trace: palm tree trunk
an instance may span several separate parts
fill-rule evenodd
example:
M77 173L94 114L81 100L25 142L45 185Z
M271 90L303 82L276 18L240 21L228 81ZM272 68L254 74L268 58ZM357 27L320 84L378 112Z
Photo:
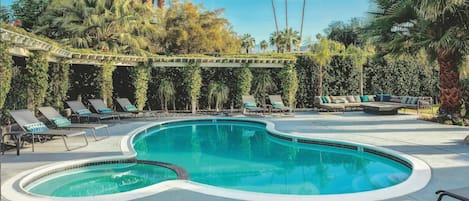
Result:
M272 4L273 11L275 24L276 28L276 32L278 36L279 31L277 19L276 15L276 11L274 3L274 0L271 0Z
M302 40L302 36L304 21L304 16L305 12L306 0L304 0L302 10L302 17L301 21L300 34L300 45Z
M461 108L461 101L462 95L461 88L459 80L459 73L454 53L450 53L439 49L438 53L438 62L440 67L439 84L440 89L439 100L440 105L439 110L439 115L444 116L451 115L451 117L460 117Z
M318 90L317 92L318 96L322 96L322 91L324 90L322 90L323 74L323 67L321 66L319 66L318 81Z
M360 79L359 83L360 87L359 85L360 89L360 94L362 97L364 93L363 91L364 85L363 87L364 83L364 79L363 70L363 66L360 66L360 73L359 71L360 75Z

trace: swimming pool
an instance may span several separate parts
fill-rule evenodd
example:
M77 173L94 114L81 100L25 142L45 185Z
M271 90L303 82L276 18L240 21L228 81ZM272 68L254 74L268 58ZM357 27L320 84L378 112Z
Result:
M268 133L264 124L250 122L230 121L218 120L220 121L196 121L170 124L153 128L134 139L134 148L137 153L137 158L141 160L155 160L175 164L184 168L189 172L191 181L226 188L264 193L303 195L334 194L353 193L368 191L389 187L405 181L412 172L411 165L407 162L396 157L384 157L364 151L353 145L329 146L325 144L312 143L312 141L293 142L274 134Z
M71 175L65 172L71 169L86 167L85 172L91 169L100 169L92 166L113 163L147 161L172 170L178 174L178 179L174 180L174 175L157 179L155 184L137 186L124 193L99 194L89 197L67 197L66 200L92 200L96 199L111 200L128 200L154 197L167 192L190 192L203 194L209 197L245 200L267 200L271 201L282 200L381 200L400 196L419 190L427 184L431 176L430 168L422 161L402 153L369 145L325 139L315 139L308 136L281 133L275 130L271 122L256 119L234 118L206 118L202 119L176 120L150 123L134 130L122 139L121 148L123 152L122 156L94 158L78 161L58 163L36 168L17 175L5 182L1 187L4 197L26 200L49 200L55 198L37 192L31 192L32 187L39 188L41 178L48 183L60 177ZM145 175L144 171L140 171L139 176ZM71 170L77 172L83 170Z

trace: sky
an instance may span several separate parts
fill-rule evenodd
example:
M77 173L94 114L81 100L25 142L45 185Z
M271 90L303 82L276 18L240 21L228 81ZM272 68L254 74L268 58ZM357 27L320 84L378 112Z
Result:
M271 0L182 0L185 1L191 1L195 4L202 4L206 9L211 10L223 8L226 9L222 17L227 18L236 32L241 35L248 33L254 37L257 43L263 40L268 40L271 33L275 31L275 24L274 20ZM367 12L371 7L370 0L306 0L305 17L303 32L304 39L310 38L315 41L315 35L319 33L323 34L328 25L335 21L341 21L348 22L352 17L367 18ZM303 0L288 0L288 23L293 30L300 31ZM285 3L287 0L274 0L277 13L277 18L280 30L284 30L286 25L285 16ZM0 0L0 5L10 5L13 0ZM165 1L170 2L170 0Z

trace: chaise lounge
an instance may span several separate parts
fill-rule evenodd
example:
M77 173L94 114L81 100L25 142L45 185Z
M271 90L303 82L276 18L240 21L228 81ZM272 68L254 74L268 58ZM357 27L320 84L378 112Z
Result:
M85 131L70 130L58 129L50 129L44 124L36 118L32 112L28 110L17 110L9 112L12 117L21 128L26 132L32 134L32 150L34 153L34 143L35 135L47 136L52 137L57 136L61 136L63 140L65 146L68 151L72 150L68 146L66 138L71 137L83 135L86 144L80 147L88 146L88 142Z
M61 115L58 111L51 107L39 107L38 109L47 119L50 122L57 128L66 129L91 129L93 136L96 141L98 141L97 135L96 134L96 130L101 129L105 129L107 134L108 135L102 138L103 139L110 136L109 130L107 124L80 124L72 123L67 119Z
M255 99L254 96L250 95L245 95L243 96L242 97L242 103L243 101L242 108L243 114L248 112L259 113L264 113L264 108L260 107L258 107L258 104L257 104Z
M90 118L93 118L100 122L100 120L110 119L114 119L119 117L118 116L110 114L102 114L92 113L82 102L78 101L66 101L67 105L69 106L72 111L72 117L76 117L79 123L81 120L81 118L86 118L89 123Z

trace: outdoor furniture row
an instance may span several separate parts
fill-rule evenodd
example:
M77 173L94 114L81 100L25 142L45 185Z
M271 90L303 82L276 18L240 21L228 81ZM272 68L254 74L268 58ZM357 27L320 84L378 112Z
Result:
M347 108L352 109L356 109L361 108L364 112L378 114L397 114L398 109L416 109L418 113L422 109L431 109L433 101L431 97L423 97L401 96L393 96L386 94L379 94L377 95L369 95L357 96L359 95L351 96L315 96L314 103L316 107L330 111L339 111L344 112Z
M269 97L270 104L258 104L254 96L250 95L245 95L243 96L242 97L242 110L243 114L250 113L259 113L263 114L266 112L270 112L268 113L275 112L290 113L294 110L293 109L284 105L282 98L280 95L271 95L267 96Z

